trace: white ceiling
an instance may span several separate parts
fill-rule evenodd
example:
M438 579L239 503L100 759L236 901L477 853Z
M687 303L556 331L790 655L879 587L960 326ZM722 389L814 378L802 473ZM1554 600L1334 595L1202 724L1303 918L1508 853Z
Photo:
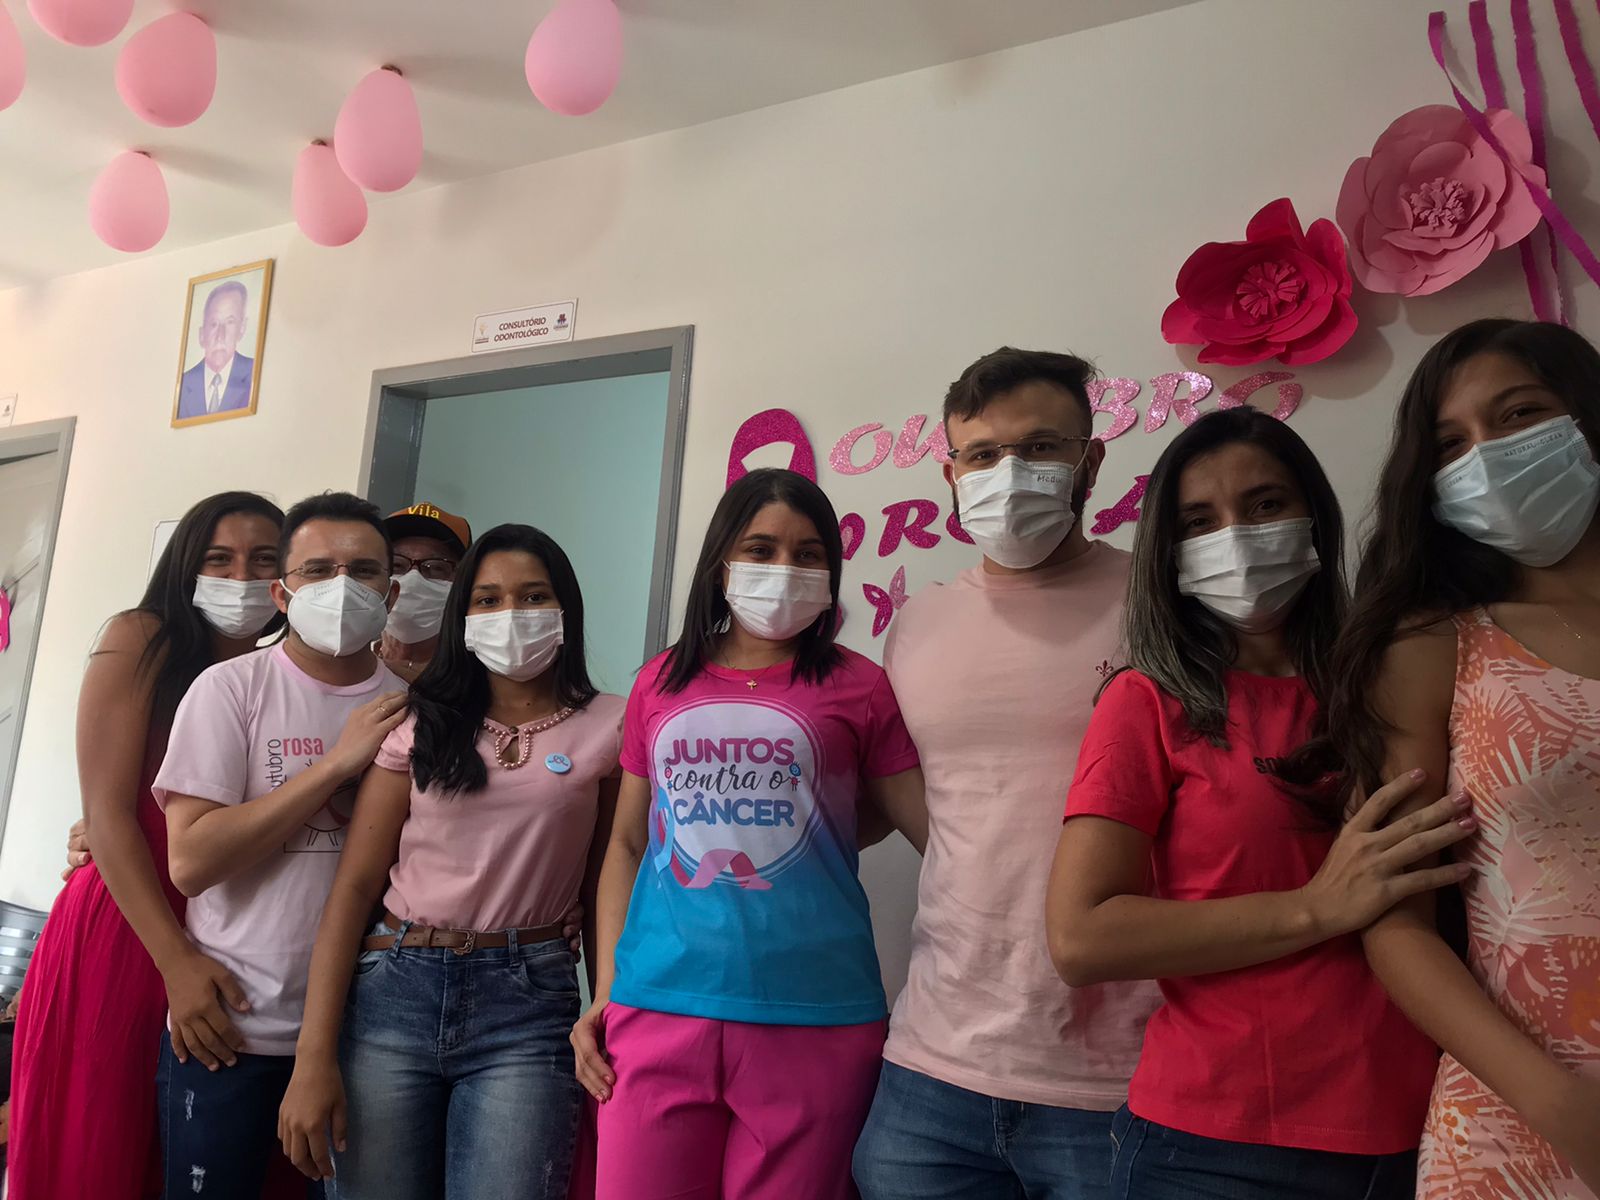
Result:
M27 46L28 83L20 99L0 118L0 289L113 263L125 257L99 243L86 222L86 192L101 167L122 148L148 149L164 168L172 203L171 226L155 253L290 221L289 185L296 154L311 138L330 136L337 109L350 86L373 66L400 65L416 90L423 119L425 158L413 190L505 169L1194 2L1190 0L622 0L626 60L619 90L597 114L575 119L551 115L535 102L521 73L525 42L553 0L196 0L180 5L205 17L219 36L218 90L208 113L186 129L164 130L144 125L121 105L112 78L117 49L134 30L175 7L169 0L138 0L128 31L107 46L75 49L56 42L36 27L23 0L6 2Z

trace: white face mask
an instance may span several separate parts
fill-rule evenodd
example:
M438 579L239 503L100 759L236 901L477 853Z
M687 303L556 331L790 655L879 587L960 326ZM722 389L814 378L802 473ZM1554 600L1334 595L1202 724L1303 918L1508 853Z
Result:
M784 641L798 635L832 607L831 576L828 570L739 561L727 564L729 573L725 594L732 615L746 632L762 640Z
M1259 525L1237 525L1178 543L1179 592L1193 597L1227 624L1245 633L1260 633L1280 627L1309 579L1321 567L1312 539L1312 519L1300 518Z
M345 657L371 645L383 632L387 618L386 606L387 593L380 593L343 574L290 591L291 599L287 614L290 627L310 649L334 657Z
M1075 470L1070 463L1030 463L1015 455L1006 455L996 465L960 476L956 481L960 524L987 558L1009 569L1027 569L1039 564L1058 548L1076 522L1072 501Z
M465 622L465 645L490 672L517 681L525 681L540 675L551 665L564 642L563 612L558 609L507 609L468 615Z
M442 624L444 604L452 585L450 581L436 581L428 579L414 569L397 578L400 588L398 596L388 615L387 632L398 641L409 644L424 642L436 635Z
M192 603L211 626L226 637L240 639L257 636L278 612L272 596L270 579L241 581L228 578L199 575L196 580Z
M1529 567L1548 567L1562 560L1574 549L1587 530L1600 503L1600 475L1588 442L1571 416L1545 421L1514 435L1478 444L1460 459L1435 474L1433 514L1441 522Z

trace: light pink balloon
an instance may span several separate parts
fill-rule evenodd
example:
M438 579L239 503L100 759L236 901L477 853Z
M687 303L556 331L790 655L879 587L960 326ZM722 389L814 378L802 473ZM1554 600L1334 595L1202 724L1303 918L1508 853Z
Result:
M4 4L0 2L0 110L7 108L18 98L24 86L26 75L26 62L23 44L15 24Z
M154 126L175 127L190 124L205 112L214 95L217 72L217 51L215 37L205 22L194 14L177 11L148 24L125 43L116 62L116 86L125 104L137 116Z
M351 181L371 191L390 192L406 186L416 175L422 159L422 132L419 111L410 85L397 71L385 68L372 71L353 88L341 107L335 124L334 149L340 166Z
M112 40L126 27L133 8L133 0L28 0L28 7L36 21L45 32L59 41L76 46L97 46Z
M612 95L620 75L622 56L622 20L613 0L564 0L535 28L525 55L525 73L530 88L541 103L556 113L571 116L587 115L600 107Z
M97 177L89 193L89 215L91 226L102 241L113 248L133 254L147 250L159 243L167 228L170 212L167 188L160 168L147 154L126 150L112 160Z
M314 143L305 147L298 156L292 185L292 207L297 224L307 238L318 245L333 247L348 244L364 230L368 216L368 208L363 191L344 174L333 148L323 143Z

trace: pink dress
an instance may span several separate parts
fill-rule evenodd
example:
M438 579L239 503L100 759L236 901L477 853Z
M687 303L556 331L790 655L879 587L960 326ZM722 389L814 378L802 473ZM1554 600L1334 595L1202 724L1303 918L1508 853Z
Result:
M1588 1077L1600 1080L1600 683L1547 664L1503 631L1482 609L1457 617L1458 667L1450 724L1451 786L1468 789L1483 829L1460 856L1476 869L1464 888L1470 930L1469 961L1475 977L1510 1020L1556 1059ZM1594 1200L1594 1194L1573 1176L1570 1167L1497 1096L1449 1055L1443 1056L1436 1079L1420 1158L1420 1200Z
M8 1197L12 1200L136 1200L161 1194L155 1079L160 1038L164 1035L167 1001L162 977L118 907L93 863L74 872L55 902L25 976L15 1035L13 1062ZM149 790L165 752L165 734L152 737L142 769L137 815L168 900L181 922L186 903L167 875L167 826Z

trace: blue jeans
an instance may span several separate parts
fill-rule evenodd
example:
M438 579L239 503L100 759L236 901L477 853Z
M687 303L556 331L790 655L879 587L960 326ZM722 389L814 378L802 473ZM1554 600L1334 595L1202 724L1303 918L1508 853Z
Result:
M513 945L460 955L443 948L398 948L361 954L345 1014L340 1055L348 1105L347 1151L334 1154L337 1200L565 1200L583 1100L567 1035L580 1012L575 962L564 940L520 946Z
M885 1062L871 1112L855 1151L854 1177L864 1200L1105 1200L1111 1160L1110 1122L1113 1114L994 1099Z
M193 1058L180 1064L164 1037L157 1077L158 1105L164 1164L163 1196L168 1200L199 1197L259 1197L272 1159L281 1154L277 1125L279 1108L292 1072L294 1057L239 1054L236 1065L212 1072ZM307 1198L321 1198L323 1185L307 1181Z
M1418 1157L1415 1151L1383 1156L1370 1156L1232 1142L1185 1133L1136 1117L1124 1106L1113 1122L1114 1157L1111 1195L1114 1200L1414 1200Z

